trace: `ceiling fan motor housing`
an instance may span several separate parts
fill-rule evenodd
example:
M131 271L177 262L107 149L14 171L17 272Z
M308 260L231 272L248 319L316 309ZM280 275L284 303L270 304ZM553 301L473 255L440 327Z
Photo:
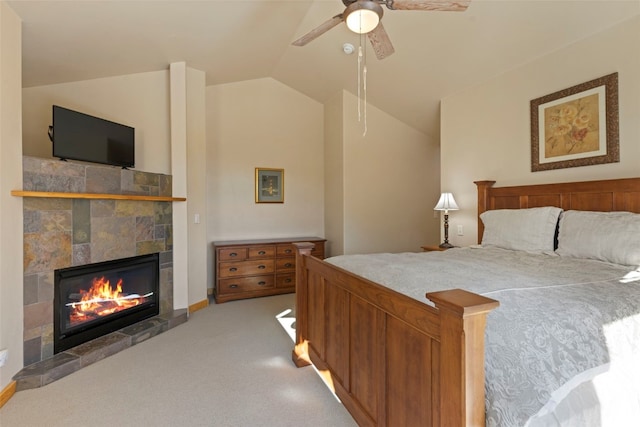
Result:
M346 8L350 5L359 1L363 1L372 3L383 4L387 5L388 8L389 4L389 3L393 4L393 0L342 0L342 2Z
M357 0L347 6L343 14L343 18L345 21L348 28L355 33L362 34L368 33L377 27L383 15L383 9L376 1L368 0Z

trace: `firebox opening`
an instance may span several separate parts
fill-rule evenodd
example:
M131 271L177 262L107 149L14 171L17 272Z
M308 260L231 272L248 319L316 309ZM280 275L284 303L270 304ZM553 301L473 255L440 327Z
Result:
M98 337L159 314L159 254L146 255L62 269L55 271L54 292L54 353L58 353Z

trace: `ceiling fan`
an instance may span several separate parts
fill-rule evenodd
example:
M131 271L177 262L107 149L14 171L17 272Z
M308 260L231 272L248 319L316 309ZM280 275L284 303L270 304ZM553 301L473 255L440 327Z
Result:
M383 11L381 5L385 5L389 10L413 10L436 11L465 11L472 0L459 0L455 1L439 0L341 0L346 7L343 13L334 16L292 43L295 46L304 46L340 23L344 21L349 29L359 34L367 34L378 59L383 59L395 52L394 48L381 22Z

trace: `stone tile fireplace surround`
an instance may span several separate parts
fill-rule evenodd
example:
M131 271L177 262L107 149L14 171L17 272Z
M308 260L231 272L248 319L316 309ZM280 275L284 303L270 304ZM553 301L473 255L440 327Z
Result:
M71 198L41 198L25 197L23 203L24 225L24 358L25 371L30 365L41 364L54 356L53 333L54 270L69 267L158 252L160 257L160 320L175 319L176 315L173 309L172 202L160 201L118 200ZM107 166L68 162L23 156L23 191L114 194L171 197L171 176L128 170ZM151 327L158 327L158 321L150 320ZM141 333L138 325L134 333Z

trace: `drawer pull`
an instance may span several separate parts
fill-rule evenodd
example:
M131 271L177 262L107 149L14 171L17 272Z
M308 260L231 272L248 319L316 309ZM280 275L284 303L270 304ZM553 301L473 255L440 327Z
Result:
M260 255L264 255L267 253L264 251L259 251L258 254Z
M257 283L259 284L258 285L262 286L266 285L266 282L265 281L261 281Z
M264 265L260 265L259 264L258 269L264 269L267 267Z
M234 288L232 289L238 288L238 285L236 284L232 284L228 287L230 288Z
M288 278L283 282L287 283L291 283L292 281L292 279L290 278Z
M293 251L291 249L287 249L284 251L286 254L289 254Z
M228 269L230 270L228 271L232 272L236 272L238 269L236 267L232 267Z
M238 254L235 252L233 252L228 255L231 257L236 257Z
M287 268L293 267L293 264L291 263L287 263L283 266Z

